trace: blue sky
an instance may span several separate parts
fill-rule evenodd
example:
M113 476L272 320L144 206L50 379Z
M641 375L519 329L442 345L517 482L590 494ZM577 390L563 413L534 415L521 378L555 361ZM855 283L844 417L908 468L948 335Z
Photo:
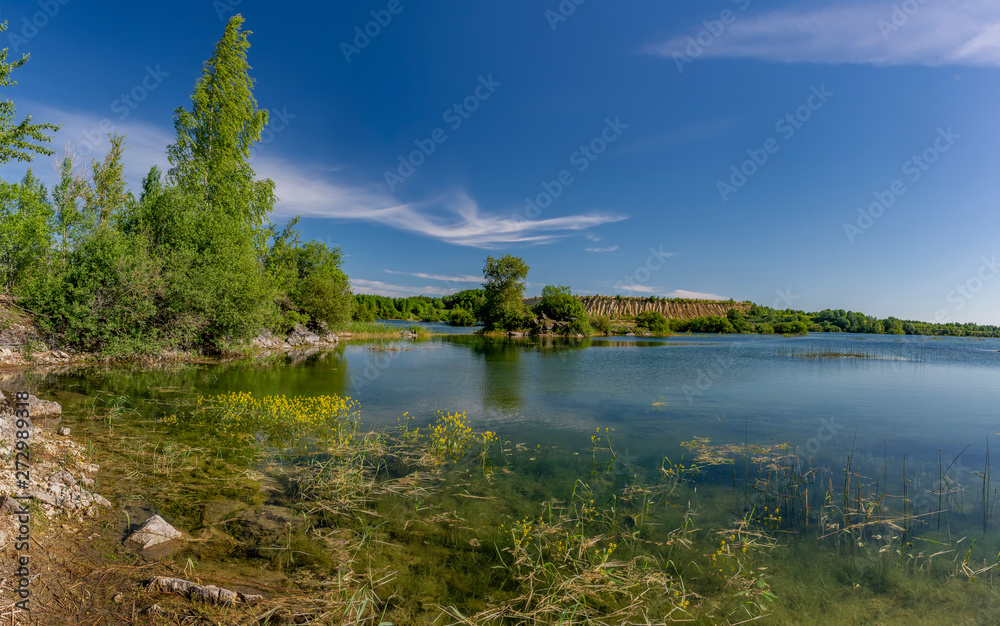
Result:
M0 17L10 23L0 45L32 56L2 97L14 99L20 114L65 125L53 143L98 158L107 146L101 128L128 134L127 172L134 187L153 163L166 167L165 148L173 139L172 111L187 104L195 82L231 14L245 16L258 103L271 110L272 127L253 159L257 171L277 183L276 223L301 213L304 236L342 247L355 291L390 295L443 294L478 285L485 256L512 253L530 264L529 295L549 284L566 284L579 293L733 298L809 310L847 308L881 316L1000 324L1000 175L1000 5L993 0L822 3L722 0L681 5L659 1L546 0L475 3L389 0L284 5L252 0L108 3L46 0L4 2ZM41 158L32 165L45 180L54 177L54 159ZM0 167L0 178L17 179L27 166L16 163Z

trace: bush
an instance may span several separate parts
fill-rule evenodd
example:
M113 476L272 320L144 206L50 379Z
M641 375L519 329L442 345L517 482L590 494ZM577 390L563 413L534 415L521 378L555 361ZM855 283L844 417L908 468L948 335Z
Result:
M756 328L756 332L760 334L774 334L774 329L769 323L763 322L758 324Z
M580 300L573 296L569 287L548 285L543 288L540 303L533 309L537 315L544 315L550 319L557 321L569 321L575 319L587 320L587 316L585 308Z
M589 336L592 334L592 330L585 317L580 317L570 321L566 328L567 334Z
M651 332L658 333L667 332L671 329L667 318L658 312L650 311L644 311L636 316L636 324L637 328L644 328Z
M609 317L602 315L596 315L590 318L590 326L597 332L605 334L609 333L611 329L611 321Z
M801 321L795 321L793 322L784 322L775 324L773 328L773 332L780 334L805 334L808 332L808 328L807 324Z
M476 325L476 317L470 312L460 308L456 308L451 310L449 317L449 323L451 326L462 327L470 327Z

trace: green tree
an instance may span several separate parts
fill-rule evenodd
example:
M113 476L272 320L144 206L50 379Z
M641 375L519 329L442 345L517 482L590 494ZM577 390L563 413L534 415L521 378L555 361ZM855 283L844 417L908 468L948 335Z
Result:
M46 189L29 168L21 182L16 185L0 182L0 289L9 294L34 270L42 267L48 257L51 241L50 225L52 218L52 208L48 201Z
M325 324L332 329L346 326L351 320L355 303L347 276L342 269L342 254L340 248L329 248L325 244L313 241L294 249L296 279L290 290L292 300L310 319L317 327Z
M243 17L236 14L230 19L213 55L204 65L202 75L196 84L190 112L178 107L173 116L177 142L168 148L168 157L171 164L170 179L185 192L198 197L204 210L231 217L256 230L262 227L265 217L272 209L275 201L273 180L267 179L258 181L249 162L251 146L259 140L268 120L268 111L258 109L253 93L254 80L250 76L246 54L250 31L242 32Z
M655 311L643 311L636 316L636 327L648 330L653 333L660 333L669 332L670 326L667 318L660 313Z
M468 327L476 325L476 317L470 312L460 308L453 308L449 315L449 323L451 326L462 327Z
M53 189L54 216L55 224L54 229L59 238L59 248L65 257L89 230L88 217L85 207L90 201L92 193L88 182L80 172L75 169L73 157L65 157L61 163L60 170L60 181Z
M480 317L488 330L512 330L526 327L530 319L530 314L523 302L525 283L529 268L520 257L505 255L498 259L491 256L487 257L484 268L484 302Z
M180 336L196 336L195 343L219 347L248 338L277 317L276 300L281 296L277 281L260 267L268 252L267 240L272 233L263 223L274 202L273 181L257 180L249 161L250 149L267 123L267 112L257 108L246 56L248 32L241 32L242 16L233 16L196 84L190 112L180 108L173 115L177 142L167 149L171 168L167 179L174 186L142 205L143 218L138 225L157 239L168 259L166 276L168 305Z
M0 100L0 165L13 160L29 162L37 155L52 155L54 151L46 145L51 139L49 132L57 131L60 127L50 123L34 124L30 115L15 124L16 108L11 100ZM12 72L27 63L29 56L25 54L12 63L7 61L8 49L4 48L0 53L0 87L9 87L17 84L11 77ZM7 29L7 22L0 23L0 34Z
M572 294L569 287L548 285L543 288L540 301L535 308L536 314L544 315L550 319L558 321L569 321L575 319L587 319L586 309L581 301Z
M122 158L124 151L124 136L117 134L109 136L110 148L102 162L92 161L92 165L94 185L93 193L89 199L91 204L90 210L94 213L98 226L105 226L114 218L119 216L123 212L128 196Z

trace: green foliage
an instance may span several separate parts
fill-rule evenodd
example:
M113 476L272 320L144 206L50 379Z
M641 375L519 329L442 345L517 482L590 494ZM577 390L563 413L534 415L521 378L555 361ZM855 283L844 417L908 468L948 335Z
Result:
M451 326L462 327L468 327L476 325L476 317L470 312L460 308L451 309L449 316L449 323Z
M484 323L487 330L513 330L527 328L533 317L523 302L525 283L529 268L520 257L505 255L498 259L491 256L487 257L484 268L484 303L480 313L480 318Z
M442 303L446 309L452 309L459 308L468 311L478 318L478 313L482 307L485 301L485 290L481 289L472 289L458 292L454 294L442 298Z
M242 32L243 16L235 15L229 21L212 57L204 65L202 75L196 83L190 112L178 107L174 114L176 141L167 151L171 165L170 178L183 192L197 198L202 209L211 213L218 219L229 218L253 229L259 228L274 205L273 182L269 179L258 181L249 162L251 146L259 140L268 120L268 111L259 109L253 95L254 80L250 76L246 54L250 31Z
M611 320L609 317L602 315L595 315L590 318L590 325L594 331L605 334L609 333L611 329Z
M640 313L636 317L636 324L637 328L645 329L653 333L663 333L671 331L669 322L665 316L658 312L652 311L645 311Z
M282 233L276 234L271 226L272 242L265 265L284 290L285 326L291 326L303 318L314 327L342 328L351 321L355 305L355 301L346 275L342 269L342 251L338 248L330 248L323 243L314 241L299 245L297 234L293 229L297 222L296 218L288 224Z
M84 177L69 156L60 163L60 179L49 202L44 187L29 173L20 185L0 184L0 277L6 290L19 294L30 309L39 314L38 324L74 348L114 355L145 353L171 348L219 351L238 345L262 330L300 322L338 327L349 322L354 302L342 264L341 251L316 242L300 245L293 219L280 234L262 221L275 202L270 180L257 181L248 154L267 121L267 113L256 108L246 60L247 34L240 32L242 17L231 20L195 88L191 110L175 112L176 143L168 149L172 167L166 181L155 166L144 179L139 201L128 191L124 176L125 137L110 136L111 148L102 161L92 163L93 177Z
M110 136L110 148L102 162L92 161L93 179L94 183L93 194L88 198L89 202L88 211L94 213L97 223L103 226L122 213L129 195L126 190L126 184L122 159L124 148L124 136L116 134Z
M149 325L157 314L156 305L162 294L158 293L161 285L155 278L161 268L160 262L151 255L141 239L129 238L112 229L102 229L84 240L65 257L65 262L31 277L23 283L34 309L43 315L37 320L42 329L62 335L65 341L81 349L117 354L151 351L160 346L158 333L149 333Z
M20 122L15 123L16 107L11 100L0 100L0 165L13 160L29 162L37 155L52 155L53 151L46 145L52 139L48 132L58 131L60 127L50 123L34 124L30 115ZM26 64L29 58L26 54L19 59L11 63L7 61L8 49L4 47L0 52L0 87L9 87L17 84L11 77L12 72ZM0 23L0 34L7 30L7 22Z
M577 317L569 321L566 330L567 334L574 335L590 336L594 330L590 326L586 316L581 317Z
M50 223L53 213L44 185L35 178L30 168L21 182L15 185L0 182L0 288L6 293L10 293L18 282L25 280L33 272L44 271L44 262L51 243Z
M780 334L806 334L808 331L808 326L805 322L799 321L794 321L792 322L782 322L775 324L773 328L775 333Z
M540 301L534 310L537 315L543 315L553 320L560 321L568 321L579 319L587 322L587 316L585 308L579 299L573 296L569 287L548 285L543 288Z
M709 316L705 317L698 317L686 319L676 319L671 321L671 328L678 332L709 333L736 333L736 329L728 317L716 316Z

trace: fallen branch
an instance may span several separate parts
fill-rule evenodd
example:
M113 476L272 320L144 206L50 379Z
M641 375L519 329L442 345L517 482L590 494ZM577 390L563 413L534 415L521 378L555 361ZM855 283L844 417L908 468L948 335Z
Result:
M242 593L220 588L213 585L202 586L191 582L176 578L157 576L150 579L147 584L151 589L166 593L176 593L184 596L192 600L198 600L212 604L225 604L230 605L239 603L248 604L253 604L264 600L263 596L257 595L246 595Z

